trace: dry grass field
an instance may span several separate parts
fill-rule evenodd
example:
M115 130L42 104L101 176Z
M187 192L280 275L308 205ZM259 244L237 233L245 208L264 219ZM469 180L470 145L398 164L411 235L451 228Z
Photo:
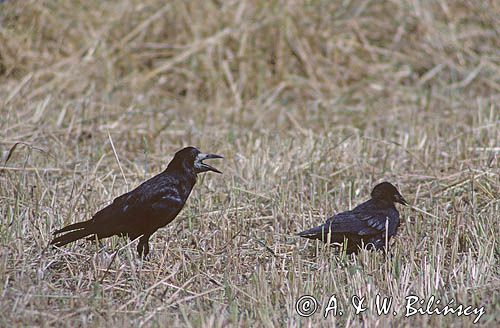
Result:
M8 0L0 2L0 327L56 326L79 327L332 327L463 327L500 325L500 189L499 164L500 142L500 5L498 1L405 0L287 1L138 1L35 1ZM216 164L224 175L208 173L200 177L184 209L172 224L160 230L151 238L152 251L149 260L138 259L134 243L118 236L99 243L80 241L59 249L47 248L53 231L64 225L86 219L113 199L164 169L176 150L188 145L226 156ZM403 223L387 254L363 251L358 256L342 254L334 247L299 238L295 233L323 222L328 215L349 209L367 199L374 184L386 180L395 183L412 207L399 207ZM484 313L474 326L475 315L416 315L405 317L406 297L414 294L426 300L433 295L444 304L484 307ZM295 301L305 294L318 299L317 312L306 319L298 315ZM377 316L374 303L377 295L394 298L390 314ZM342 314L322 316L331 294L335 296ZM353 294L365 298L366 312L356 314L351 303Z

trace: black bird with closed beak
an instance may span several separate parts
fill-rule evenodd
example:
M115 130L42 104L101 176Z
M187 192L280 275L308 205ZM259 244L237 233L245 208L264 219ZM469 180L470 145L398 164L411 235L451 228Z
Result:
M222 158L220 155L202 153L195 147L186 147L176 153L166 169L159 174L144 182L133 190L115 198L113 202L93 215L90 220L70 225L58 230L54 234L66 233L53 239L51 244L59 247L85 237L89 240L102 239L116 235L127 236L132 240L140 237L137 249L139 256L147 256L149 252L149 238L156 230L167 225L176 217L183 207L197 180L197 174L210 171L222 173L217 169L203 162L204 160Z
M328 219L323 225L301 232L298 235L305 238L321 240L326 243L337 243L342 244L346 243L346 253L357 253L360 248L374 249L379 250L385 248L386 242L388 243L391 237L395 235L400 224L400 217L395 205L396 202L404 205L409 205L396 188L391 183L383 182L374 187L371 193L371 199L359 205L352 210L336 214Z

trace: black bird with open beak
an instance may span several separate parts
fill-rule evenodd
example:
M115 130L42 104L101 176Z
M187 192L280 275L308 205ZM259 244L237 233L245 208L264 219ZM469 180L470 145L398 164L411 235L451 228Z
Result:
M407 202L392 183L382 182L374 187L371 193L371 199L359 205L352 210L336 214L328 219L324 224L314 228L300 232L298 235L305 238L321 240L326 243L328 242L342 244L346 243L346 249L347 253L357 253L361 247L365 247L368 249L384 249L391 237L395 235L400 224L400 217L394 203L398 203L408 206Z
M102 239L116 235L127 236L132 240L140 237L137 249L139 255L147 256L149 252L149 238L156 230L167 225L176 217L183 207L197 180L197 174L209 171L221 173L219 170L203 162L205 160L223 158L219 155L201 153L196 147L186 147L177 152L165 170L159 174L144 182L133 190L115 198L113 202L93 215L90 220L69 225L55 232L54 234L66 233L50 241L52 245L60 247L69 243L85 237L89 240Z

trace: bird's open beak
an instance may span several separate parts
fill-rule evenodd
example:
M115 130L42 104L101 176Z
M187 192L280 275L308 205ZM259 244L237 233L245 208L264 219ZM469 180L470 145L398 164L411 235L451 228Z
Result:
M214 154L205 154L201 153L198 155L199 161L199 162L202 168L207 171L212 171L218 173L223 173L210 165L203 163L203 160L210 159L220 159L224 158L223 156Z
M407 206L408 204L408 202L404 199L402 195L397 195L396 199L396 203L397 202L399 203Z

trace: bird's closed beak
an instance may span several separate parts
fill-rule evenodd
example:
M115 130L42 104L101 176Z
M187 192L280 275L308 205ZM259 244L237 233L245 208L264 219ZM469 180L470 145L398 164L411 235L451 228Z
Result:
M402 195L400 195L400 194L396 196L396 200L395 201L403 205L407 206L408 204L408 202L404 199Z
M210 165L204 163L201 161L208 159L220 159L224 158L223 156L215 154L208 154L200 153L197 157L197 161L199 164L200 168L204 171L212 171L218 173L223 173Z

